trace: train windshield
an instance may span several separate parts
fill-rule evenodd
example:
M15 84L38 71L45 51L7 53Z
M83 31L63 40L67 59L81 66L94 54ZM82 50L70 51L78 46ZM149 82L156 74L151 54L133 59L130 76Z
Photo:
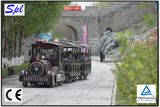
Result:
M36 58L36 60L45 59L50 59L53 58L51 59L55 58L54 59L58 58L58 49L57 48L49 49L38 48L34 48L34 58Z

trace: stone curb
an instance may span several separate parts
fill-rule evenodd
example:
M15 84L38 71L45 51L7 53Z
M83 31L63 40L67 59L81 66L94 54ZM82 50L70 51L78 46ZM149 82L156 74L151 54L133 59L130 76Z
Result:
M116 90L117 86L116 81L116 77L114 83L113 87L112 96L111 105L116 105Z

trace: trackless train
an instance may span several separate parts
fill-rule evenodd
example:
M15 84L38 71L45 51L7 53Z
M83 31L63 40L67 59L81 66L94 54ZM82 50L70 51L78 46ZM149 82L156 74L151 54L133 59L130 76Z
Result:
M42 83L51 87L53 87L56 85L62 85L64 81L65 82L70 81L75 81L78 79L86 79L89 73L90 75L91 71L91 47L87 45L82 44L78 44L69 42L50 42L36 41L36 43L32 44L32 48L31 55L30 63L27 70L22 70L19 76L19 81L21 81L23 86L26 87L28 86L28 82L29 83L32 85L37 85L40 83Z

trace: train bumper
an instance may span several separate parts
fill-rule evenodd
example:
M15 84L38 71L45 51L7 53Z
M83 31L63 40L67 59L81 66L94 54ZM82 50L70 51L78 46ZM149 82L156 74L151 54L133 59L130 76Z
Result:
M53 77L51 76L46 76L36 77L28 75L19 75L19 81L23 81L34 82L44 83L48 82L52 82Z

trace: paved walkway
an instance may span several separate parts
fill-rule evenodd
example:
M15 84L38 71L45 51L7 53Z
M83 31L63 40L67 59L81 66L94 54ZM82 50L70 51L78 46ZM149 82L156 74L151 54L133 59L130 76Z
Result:
M105 58L105 62L104 60L103 63L113 63L114 61L114 59L112 58ZM98 56L92 56L92 60L97 61L101 62L100 61L100 57ZM121 59L117 59L115 60L119 60Z
M4 105L8 104L6 105L111 105L113 101L113 94L115 79L114 75L111 70L112 67L114 67L114 64L112 63L108 63L106 64L98 62L93 60L92 63L92 72L89 76L87 80L83 80L70 83L66 83L61 86L58 86L53 88L49 88L42 86L30 86L26 88L23 88L21 82L18 81L18 76L14 77L16 78L11 80L7 79L4 79L2 82L2 104ZM4 88L22 88L23 92L23 101L19 103L9 103L4 101Z

